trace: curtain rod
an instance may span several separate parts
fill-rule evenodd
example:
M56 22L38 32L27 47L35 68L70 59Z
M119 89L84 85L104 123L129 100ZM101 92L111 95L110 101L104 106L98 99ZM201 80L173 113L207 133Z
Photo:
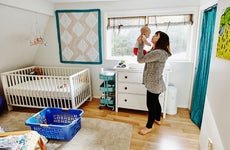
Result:
M209 11L214 8L217 7L217 3L205 9L204 11Z

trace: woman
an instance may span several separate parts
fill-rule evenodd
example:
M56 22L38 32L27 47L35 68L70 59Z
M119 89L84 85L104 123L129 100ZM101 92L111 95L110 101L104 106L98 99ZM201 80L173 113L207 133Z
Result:
M154 46L151 51L144 55L143 52L143 45L144 47L142 35L141 34L138 38L139 48L138 47L137 61L140 63L145 63L145 65L143 75L143 83L147 89L147 93L146 97L148 112L148 120L145 127L138 132L139 134L144 135L152 131L153 124L155 123L159 125L160 125L161 107L160 103L159 102L159 97L160 93L166 90L165 83L164 83L162 75L166 61L171 54L169 46L170 46L169 42L169 38L167 34L161 31L157 31L151 40Z

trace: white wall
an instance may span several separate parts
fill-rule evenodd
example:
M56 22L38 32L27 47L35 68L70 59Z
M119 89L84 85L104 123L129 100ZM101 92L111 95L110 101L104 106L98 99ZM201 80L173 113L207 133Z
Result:
M172 70L172 71L170 74L169 80L171 85L174 85L177 89L177 106L183 108L190 108L190 99L192 95L191 90L192 92L193 72L194 71L193 69L194 63L190 62L170 62Z
M230 137L230 133L229 129L230 125L230 120L228 116L230 113L230 108L229 110L230 103L229 99L230 95L229 89L230 85L230 70L228 69L230 66L230 61L222 59L216 57L216 50L218 37L218 33L221 14L222 14L223 10L226 6L230 6L230 1L219 1L218 3L217 12L215 32L213 46L209 78L205 106L203 118L201 129L200 140L200 150L207 150L207 142L208 142L207 138L211 139L213 143L213 150L230 150L230 145L229 141Z
M53 5L45 0L20 0L16 1L12 0L0 0L0 15L2 19L0 31L1 33L0 38L1 42L0 49L1 54L0 59L0 72L2 72L31 65L45 65L78 66L85 66L91 68L92 75L93 93L93 97L98 97L102 94L99 89L101 82L98 77L99 76L100 68L110 69L118 63L118 61L104 60L102 65L81 65L61 64L59 58L59 53L56 26L56 22L54 14ZM118 12L124 11L128 12L131 11L152 10L161 12L170 9L185 9L192 7L196 7L199 5L199 1L189 0L183 3L179 0L174 0L173 4L170 0L168 2L163 3L157 0L154 1L150 0L145 0L145 2L137 0L124 0L120 1L109 1L93 2L67 3L57 4L55 9L77 9L100 8L102 12L102 25L104 22L103 18L105 12L120 11ZM178 89L177 97L178 99L178 106L187 108L190 101L193 66L193 62L173 62L172 67L175 71L171 73L170 83L175 85ZM48 42L48 47L29 46L29 41L32 34L32 29L36 21L38 18L41 31L45 30L45 37ZM103 42L103 54L105 54L105 41L104 36L102 36ZM0 93L2 96L2 89L0 85ZM104 24L102 28L104 30L106 25ZM132 7L129 6L132 2Z
M40 9L42 10L47 7L48 3L47 4L38 2L36 6L36 0L35 0L33 5L38 7L32 11L27 9L29 7L22 8L22 6L18 7L17 0L15 4L13 1L0 1L0 16L1 20L0 27L0 55L0 73L14 69L23 67L28 66L33 64L34 57L36 53L38 46L32 46L34 47L29 46L29 41L33 34L32 28L33 29L35 25L36 19L39 19L39 23L41 31L42 32L46 26L49 19L49 15L42 14L38 13ZM3 94L1 82L0 80L0 95ZM20 4L24 4L23 2Z
M210 139L212 141L213 145L213 150L225 150L223 146L222 140L221 140L218 127L217 127L215 119L212 111L210 106L208 98L206 98L206 100L205 104L203 117L201 130L200 133L199 146L200 150L208 150L208 139Z
M54 15L53 6L53 4L46 0L38 0L40 1L34 0L0 0L0 4L3 5L12 7L17 8L24 9L22 10L32 11L34 12L43 14L48 15Z
M159 1L145 0L145 2L137 0L121 0L123 1L105 2L94 2L88 3L80 2L82 3L60 4L56 4L54 9L81 9L100 8L102 13L102 31L105 31L106 24L104 22L103 18L105 13L109 12L118 11L123 12L136 11L147 10L145 9L157 11L155 10L163 11L166 9L178 9L176 8L187 10L187 8L195 7L199 6L199 1L195 1L191 0L184 2L184 3L179 0L174 0L173 4L170 0L170 2L165 2L163 3ZM101 91L99 89L101 82L99 79L100 68L102 67L106 69L110 69L114 67L118 62L118 61L105 60L105 36L102 36L103 42L103 65L91 65L65 64L61 64L59 58L59 51L57 38L56 23L55 17L51 17L48 24L46 31L47 37L48 35L48 40L49 44L48 49L40 47L33 64L44 65L51 65L74 66L85 66L91 68L92 81L93 87L93 96L98 98L101 94ZM178 89L178 106L181 107L188 108L190 100L192 80L193 62L172 62L172 67L175 71L171 73L170 82L175 85ZM129 6L132 2L132 7Z

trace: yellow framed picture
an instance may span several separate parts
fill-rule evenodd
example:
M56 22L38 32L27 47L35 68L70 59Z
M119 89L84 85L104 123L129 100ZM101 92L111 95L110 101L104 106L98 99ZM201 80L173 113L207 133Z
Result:
M216 57L217 57L225 59L230 60L230 7L229 7L227 8L226 8L221 16L220 23L218 38L217 48Z

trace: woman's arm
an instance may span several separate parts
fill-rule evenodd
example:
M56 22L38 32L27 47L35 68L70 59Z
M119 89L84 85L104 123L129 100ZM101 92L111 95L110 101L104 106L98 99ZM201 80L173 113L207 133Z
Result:
M140 63L144 63L156 61L159 61L167 59L168 58L163 57L165 56L164 53L166 53L162 50L156 50L158 49L148 52L148 53L144 55L143 53L143 49L144 45L143 44L139 44L137 56L137 61Z

